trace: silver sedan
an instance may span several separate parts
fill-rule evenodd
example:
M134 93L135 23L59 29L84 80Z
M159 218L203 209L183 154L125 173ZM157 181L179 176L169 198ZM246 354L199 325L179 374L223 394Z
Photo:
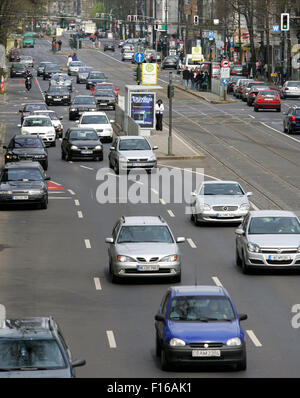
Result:
M273 268L280 269L300 269L300 222L296 215L292 211L269 210L261 210L259 211L250 211L239 228L235 231L236 237L236 264L241 267L244 273L248 273L253 269Z
M234 181L204 181L201 185L198 191L192 192L191 203L191 217L196 225L207 222L235 223L236 222L240 223L250 210L250 204L248 198L252 194L251 192L245 193L240 184Z

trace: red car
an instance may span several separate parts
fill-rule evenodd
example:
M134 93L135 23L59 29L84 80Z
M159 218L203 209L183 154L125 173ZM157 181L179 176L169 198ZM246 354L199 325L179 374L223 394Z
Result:
M120 88L116 88L118 87L113 83L105 82L102 83L98 83L91 88L92 94L94 94L96 87L100 87L104 89L111 89L113 90L115 95L118 97L118 90L119 92Z
M256 112L260 109L276 109L277 113L281 111L281 102L280 97L277 91L273 90L262 90L264 91L259 91L254 102L254 111L257 111Z

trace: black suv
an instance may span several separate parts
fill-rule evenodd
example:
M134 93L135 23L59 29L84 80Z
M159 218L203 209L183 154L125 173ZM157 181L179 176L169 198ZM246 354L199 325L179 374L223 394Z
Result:
M283 120L283 124L284 132L289 132L287 133L291 134L295 133L298 130L300 130L300 107L295 105L295 106L290 107L286 113L284 113L285 116Z
M29 135L15 135L9 142L8 146L3 146L3 148L7 150L4 156L5 163L14 162L22 160L27 160L38 161L42 166L45 171L48 167L48 153L44 143L40 137Z
M25 104L22 109L18 110L21 114L21 123L22 125L25 117L30 115L30 113L36 110L48 110L48 108L46 104L44 103L27 103L29 104Z
M27 71L25 64L19 62L15 62L11 65L10 72L10 76L11 78L16 77L25 77L26 73L26 69Z
M75 96L73 100L69 109L69 120L73 120L78 119L83 112L92 111L96 111L97 109L97 104L94 97L90 95L77 95L79 96Z
M48 203L48 186L47 182L51 178L46 176L42 167L39 162L25 161L24 160L18 162L6 163L0 175L0 205L21 204L38 204L43 209L47 209Z
M82 366L86 364L85 359L73 360L70 351L59 327L52 317L31 317L33 318L11 319L7 319L0 324L0 378L72 378L76 377L74 367Z
M66 105L70 105L71 103L71 95L69 89L65 86L60 86L50 85L47 91L45 91L45 101L48 106L53 105L60 105L58 104Z

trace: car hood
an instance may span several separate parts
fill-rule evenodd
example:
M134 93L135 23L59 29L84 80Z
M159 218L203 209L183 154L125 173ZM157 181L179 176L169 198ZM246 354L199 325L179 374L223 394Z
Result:
M156 256L160 257L174 254L178 253L178 248L176 243L171 243L144 242L140 243L116 243L116 249L119 254L125 255L129 255L135 257L144 256L148 256L152 257Z
M100 83L105 82L106 79L102 78L104 79L88 79L88 82L96 83Z
M60 369L58 370L47 370L25 371L27 370L21 371L3 371L5 372L0 371L0 378L69 378L71 377L70 370L68 369Z
M70 109L71 108L82 109L96 109L96 105L94 104L74 104L76 105L71 105Z
M23 128L22 126L22 131L27 131L31 133L39 133L39 132L43 133L48 132L52 132L54 131L54 127L52 126L34 126L36 127L28 126L24 126Z
M152 151L153 150L137 150L135 151L120 151L120 155L125 157L128 159L135 158L133 159L140 158L148 158L153 156L154 155Z
M101 145L102 144L98 141L100 140L71 140L68 142L72 145L75 145L81 147Z
M279 248L288 247L298 247L300 244L300 234L263 234L265 235L259 234L251 234L247 236L249 242L254 243L260 246L261 247L276 248L281 247Z
M2 183L0 185L0 189L3 190L9 191L10 190L15 190L34 189L41 189L45 187L45 185L43 181L27 181L29 182L23 181L10 181L12 182L8 182Z
M15 148L10 151L10 152L17 155L22 155L26 154L35 155L46 154L44 148Z
M198 200L202 202L203 200L203 203L215 206L230 206L234 205L238 206L244 203L248 203L248 197L245 195L198 195Z
M110 101L116 101L116 98L114 97L103 95L102 96L99 92L99 94L94 94L95 97L97 97L97 99L102 99Z
M89 73L88 72L86 73L78 73L78 76L82 78L87 78Z
M187 322L177 322L169 321L168 323L169 329L172 335L173 336L184 340L187 344L195 342L223 342L225 345L227 340L231 338L240 336L240 328L237 320L230 322L197 322L193 321Z

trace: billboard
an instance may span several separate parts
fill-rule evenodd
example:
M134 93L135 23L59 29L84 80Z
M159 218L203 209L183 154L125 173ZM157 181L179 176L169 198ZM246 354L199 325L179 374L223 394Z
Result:
M130 115L133 120L138 124L139 124L140 128L149 129L153 129L155 120L155 111L154 113L156 95L155 93L145 92L130 92Z

